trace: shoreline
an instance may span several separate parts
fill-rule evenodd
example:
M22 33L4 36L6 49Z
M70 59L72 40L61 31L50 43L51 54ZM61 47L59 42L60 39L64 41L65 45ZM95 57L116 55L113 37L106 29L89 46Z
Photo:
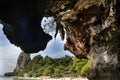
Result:
M48 76L43 76L39 77L15 77L18 79L22 79L35 80L89 80L85 77L75 77L77 78L73 77L64 77L56 78L52 78Z

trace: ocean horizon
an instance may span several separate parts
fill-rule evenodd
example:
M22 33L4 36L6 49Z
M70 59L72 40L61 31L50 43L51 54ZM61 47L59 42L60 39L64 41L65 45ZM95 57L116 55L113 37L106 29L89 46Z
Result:
M2 76L0 76L0 80L31 80L31 79L24 79L24 78L20 79L16 77L2 77ZM32 80L33 80L33 79Z
M15 80L14 77L4 77L0 76L0 80Z

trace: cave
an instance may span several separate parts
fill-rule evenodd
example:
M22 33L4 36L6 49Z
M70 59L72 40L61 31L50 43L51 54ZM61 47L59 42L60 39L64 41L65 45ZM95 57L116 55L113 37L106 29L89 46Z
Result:
M64 39L65 31L63 30L66 30L66 35L67 41L64 45L64 49L69 51L73 53L76 57L81 58L86 58L90 60L92 64L91 67L91 71L87 78L90 80L119 80L120 78L120 53L120 21L120 1L118 0L65 0L60 0L62 1L54 0L34 0L28 1L23 0L17 1L1 0L0 3L1 3L0 8L0 23L4 25L3 29L4 33L11 43L21 48L24 52L29 53L33 53L37 52L41 50L44 50L47 44L52 38L50 35L46 34L40 26L40 22L44 16L54 16L54 17L57 24L55 37L59 31L62 39Z

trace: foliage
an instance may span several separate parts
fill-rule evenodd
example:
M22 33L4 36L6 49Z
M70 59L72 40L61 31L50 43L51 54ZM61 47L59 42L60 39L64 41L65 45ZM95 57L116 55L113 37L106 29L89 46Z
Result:
M89 63L91 62L85 59L79 59L75 57L74 58L66 55L67 56L65 56L61 58L54 58L54 59L48 56L47 56L44 58L40 55L36 56L27 64L27 65L23 70L18 72L6 73L5 76L23 76L25 72L26 74L27 72L27 76L30 77L34 77L45 76L58 77L69 76L73 76L75 77L80 75L84 75L89 69L91 64Z
M82 59L74 58L73 64L70 69L71 69L72 72L75 73L82 75L84 75L90 67L91 64L89 63L91 62L85 59Z
M14 76L18 74L18 72L8 72L10 73L5 73L4 76Z

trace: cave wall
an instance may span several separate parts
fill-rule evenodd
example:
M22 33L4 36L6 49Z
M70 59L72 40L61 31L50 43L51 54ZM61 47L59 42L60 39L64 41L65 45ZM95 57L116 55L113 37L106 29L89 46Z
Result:
M73 53L76 57L81 58L85 58L90 59L92 63L91 68L91 72L88 76L89 80L119 80L120 73L119 68L120 70L120 66L119 64L120 60L119 56L120 50L120 23L119 25L120 17L120 5L119 7L120 1L118 0L88 0L90 1L84 0L77 0L77 1L74 6L66 9L67 10L62 10L57 7L56 6L56 10L59 12L54 14L58 25L57 28L57 29L61 34L62 36L60 37L64 38L64 34L63 27L66 31L67 39L67 41L64 46L64 50L68 50ZM51 10L53 13L55 12Z
M73 9L68 10L64 12L61 12L61 20L60 22L66 30L67 37L67 41L64 46L65 50L68 50L73 53L76 57L83 58L87 58L91 60L92 64L91 68L91 72L88 77L89 80L119 80L120 73L119 69L120 69L119 61L120 61L119 55L120 57L120 32L119 17L120 19L119 12L119 7L120 1L118 0L88 0L90 1L84 0L78 0Z

